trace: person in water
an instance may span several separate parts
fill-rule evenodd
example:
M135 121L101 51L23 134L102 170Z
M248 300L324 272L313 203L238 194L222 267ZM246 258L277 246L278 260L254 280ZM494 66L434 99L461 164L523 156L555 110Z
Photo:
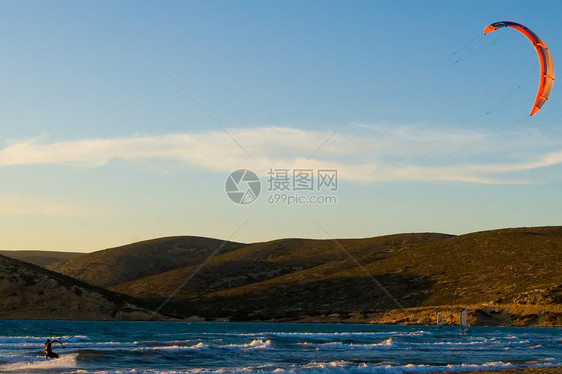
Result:
M46 358L58 358L59 356L58 354L52 351L52 343L60 343L62 347L62 342L59 340L53 340L47 339L46 343L45 344L45 352Z

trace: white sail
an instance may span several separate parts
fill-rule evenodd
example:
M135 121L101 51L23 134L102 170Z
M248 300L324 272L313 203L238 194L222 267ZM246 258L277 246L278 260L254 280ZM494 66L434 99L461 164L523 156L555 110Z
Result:
M461 311L460 318L460 325L462 332L466 332L469 330L470 326L470 325L468 321L468 317L467 312L465 308L464 307Z
M442 314L440 313L442 312L438 312L437 315L437 325L440 329L442 327L444 323Z

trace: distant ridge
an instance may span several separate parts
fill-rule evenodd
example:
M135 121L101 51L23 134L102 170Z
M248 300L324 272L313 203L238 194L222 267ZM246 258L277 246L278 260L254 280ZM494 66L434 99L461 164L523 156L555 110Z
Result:
M37 250L0 250L0 255L16 259L43 267L45 267L56 262L59 262L83 255L85 253L73 252L45 251Z
M320 240L285 239L253 244L228 243L222 248L219 240L188 237L163 238L85 255L49 267L91 283L102 285L113 291L136 298L154 308L166 303L162 311L168 314L188 318L247 320L282 320L343 322L412 323L422 324L433 323L437 311L441 311L446 324L457 323L459 307L467 307L471 325L528 325L545 326L562 325L562 227L534 227L484 231L456 236L432 233L399 234L363 239ZM218 247L220 251L210 258Z
M89 285L66 276L55 273L35 265L0 255L0 309L0 318L7 319L72 319L95 320L130 320L147 319L152 316L152 312L135 304L132 298ZM161 315L155 315L154 319L162 319Z
M108 287L171 270L180 267L200 263L214 252L222 253L241 248L244 244L194 236L175 236L143 241L118 247L102 250L72 258L65 261L51 264L46 267L50 270L73 277L87 283L101 287Z
M352 268L357 265L340 249L339 244L343 245L356 259L365 264L391 256L393 252L404 250L408 247L446 239L451 235L426 233L428 234L400 234L364 239L342 239L337 243L331 240L291 239L284 239L267 242L251 244L234 251L215 256L192 280L189 285L181 289L174 297L178 300L190 300L194 298L213 296L217 293L264 286L273 291L276 285L289 278L312 279L308 273L327 274ZM191 275L198 267L194 264L111 287L112 290L147 300L157 300L174 292L184 279ZM276 304L283 300L271 301Z

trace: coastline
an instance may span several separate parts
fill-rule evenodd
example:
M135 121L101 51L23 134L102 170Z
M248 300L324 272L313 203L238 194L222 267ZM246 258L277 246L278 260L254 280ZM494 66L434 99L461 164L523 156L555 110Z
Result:
M0 321L34 321L100 321L159 322L168 322L249 323L287 323L380 325L413 326L435 326L435 314L440 311L444 318L444 326L458 326L458 306L447 305L439 307L429 307L409 308L404 311L397 310L363 313L336 313L328 315L307 315L296 317L284 318L252 319L233 319L226 317L190 316L185 318L160 315L153 316L148 313L124 313L118 314L112 318L67 318L63 317L55 318L43 318L36 316L6 316L0 317ZM472 327L510 327L533 328L562 328L562 312L558 311L531 308L527 306L521 308L532 313L514 313L512 308L502 308L478 305L480 306L469 306L469 321ZM556 317L546 321L544 315Z
M362 313L355 312L345 313L336 313L329 315L308 316L263 320L248 320L248 322L280 322L325 323L347 323L393 325L434 325L436 313L441 311L445 325L452 326L458 326L459 311L462 307L468 310L469 322L472 326L521 327L562 327L562 306L558 305L495 304L476 304L474 305L446 305L408 308L404 310L397 309ZM204 320L206 319L195 315L192 320Z
M488 373L489 374L493 373L504 374L558 374L562 373L562 366L557 366L555 367L550 367L530 368L512 369L490 370L463 372L465 374L484 374Z

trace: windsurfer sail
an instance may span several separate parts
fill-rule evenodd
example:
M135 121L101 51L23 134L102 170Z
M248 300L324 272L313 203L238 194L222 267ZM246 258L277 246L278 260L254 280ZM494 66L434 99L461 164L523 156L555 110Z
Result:
M470 325L468 321L468 317L467 312L465 308L462 308L460 314L460 322L461 332L464 333L468 332L470 328Z
M442 314L440 313L442 312L438 312L437 315L437 324L438 328L441 328L442 327L444 323Z

